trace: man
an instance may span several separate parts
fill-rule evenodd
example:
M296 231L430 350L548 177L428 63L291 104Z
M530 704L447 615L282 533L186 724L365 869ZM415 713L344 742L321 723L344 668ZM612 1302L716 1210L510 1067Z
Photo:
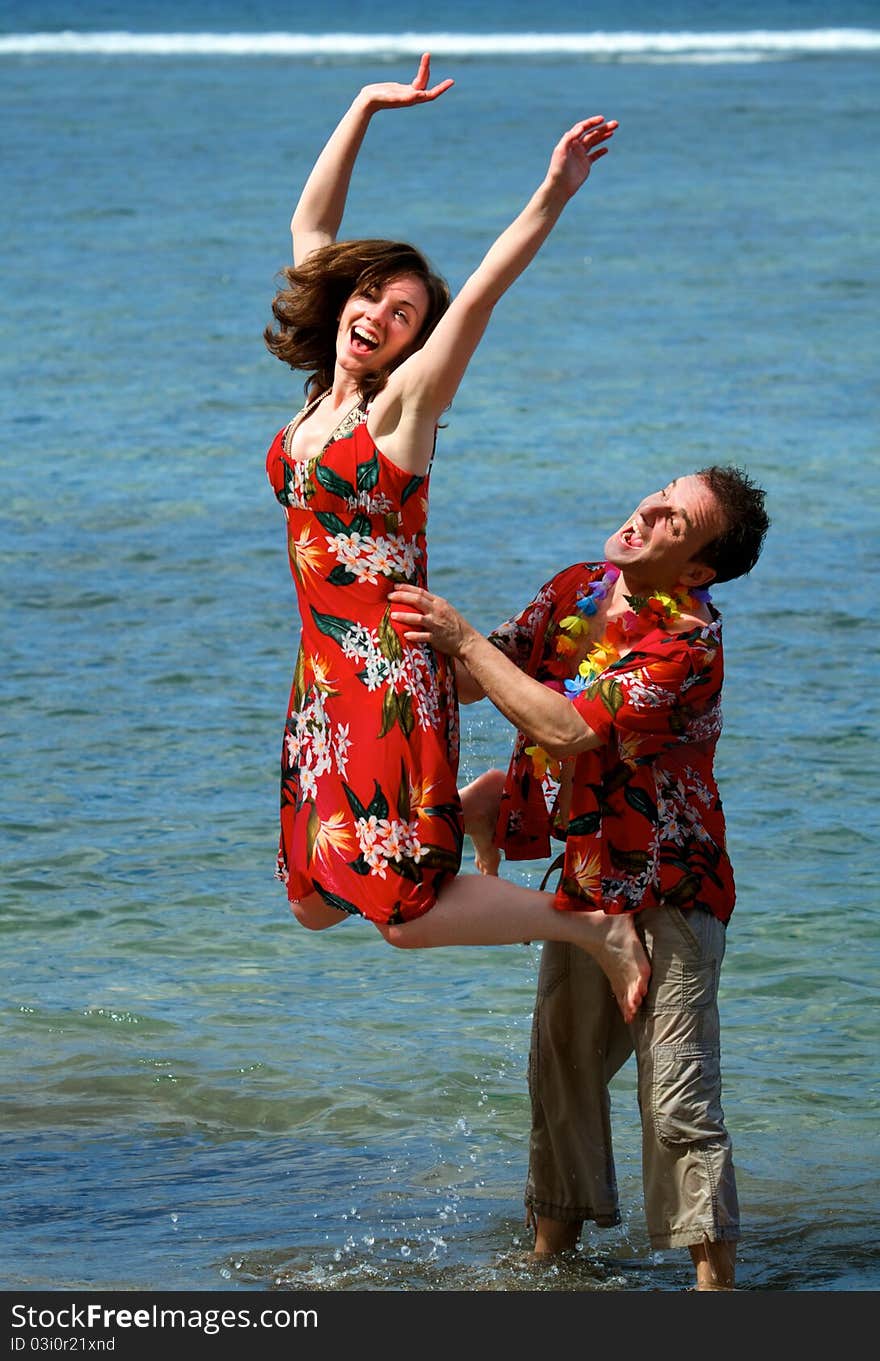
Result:
M496 873L500 848L512 859L547 855L551 832L566 839L555 907L631 914L652 966L647 996L627 1025L601 971L585 952L551 941L543 949L529 1065L532 1123L526 1202L538 1255L573 1249L586 1219L605 1227L620 1222L609 1118L608 1081L633 1051L637 1058L646 1218L653 1248L689 1248L699 1289L734 1289L739 1214L731 1145L722 1114L717 987L735 889L712 762L721 726L722 649L720 616L708 599L707 586L746 574L757 561L769 523L762 490L737 468L712 467L676 480L644 501L605 545L605 563L577 564L554 577L522 612L486 640L443 599L407 586L391 596L409 641L424 641L458 659L463 701L487 696L519 731L508 775L490 771L461 793L483 873Z

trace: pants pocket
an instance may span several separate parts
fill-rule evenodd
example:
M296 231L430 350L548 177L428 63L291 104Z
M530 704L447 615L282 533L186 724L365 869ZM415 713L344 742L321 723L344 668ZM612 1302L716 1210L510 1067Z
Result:
M655 950L651 963L652 970L648 993L644 1005L646 1013L656 1015L669 1012L680 1013L692 1013L714 1005L717 996L718 970L715 961L695 965L677 958L659 957Z
M651 1101L653 1122L658 1139L666 1143L681 1144L723 1139L726 1135L720 1097L721 1087L720 1060L717 1052L702 1050L695 1046L659 1045L654 1051Z
M697 960L703 952L703 946L698 931L701 922L700 917L700 911L695 911L698 921L694 922L695 910L691 909L685 912L675 907L662 907L666 921L670 928L677 933L684 948Z
M679 1013L693 1013L715 1005L723 950L723 929L707 914L699 911L684 913L676 908L662 908L657 911L650 926L650 939L647 943L651 961L651 976L644 1006L646 1014ZM693 1039L693 1035L682 1035L685 1040Z

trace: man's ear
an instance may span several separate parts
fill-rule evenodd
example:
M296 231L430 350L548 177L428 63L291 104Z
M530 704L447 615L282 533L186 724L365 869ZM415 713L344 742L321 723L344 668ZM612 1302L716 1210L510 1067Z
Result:
M696 559L692 559L681 572L680 580L684 586L692 588L708 586L715 577L714 569Z

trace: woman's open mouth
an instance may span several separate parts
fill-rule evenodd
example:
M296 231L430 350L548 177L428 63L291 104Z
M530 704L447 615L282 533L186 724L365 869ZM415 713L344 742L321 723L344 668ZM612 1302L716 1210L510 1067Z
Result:
M351 328L350 335L350 342L353 348L358 352L364 354L373 352L378 346L379 342L378 338L371 333L356 325Z

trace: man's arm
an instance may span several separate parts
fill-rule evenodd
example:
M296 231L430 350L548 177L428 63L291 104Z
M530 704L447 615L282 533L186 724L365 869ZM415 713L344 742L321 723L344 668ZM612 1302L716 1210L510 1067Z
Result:
M463 663L473 680L499 710L515 727L529 735L552 756L564 757L597 748L604 740L590 728L567 698L525 674L475 629L444 599L414 586L404 585L391 592L389 599L395 607L391 619L404 627L404 638L410 642L423 642Z
M461 704L469 704L477 702L486 697L485 692L466 667L459 659L455 657L454 664L458 699Z

